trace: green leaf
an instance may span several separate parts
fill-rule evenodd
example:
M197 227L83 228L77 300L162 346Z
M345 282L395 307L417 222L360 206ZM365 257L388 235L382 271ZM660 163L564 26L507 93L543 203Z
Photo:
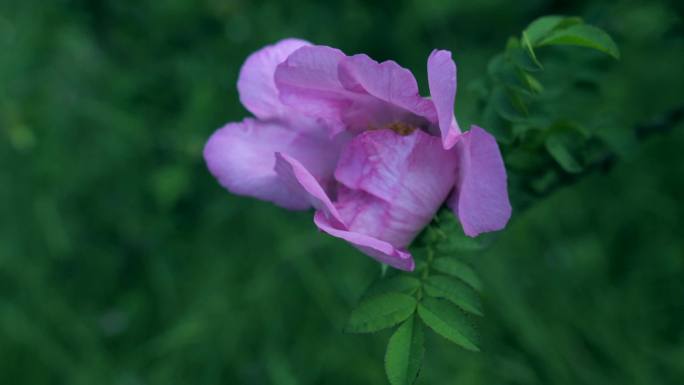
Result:
M555 134L548 137L545 142L545 147L549 153L564 170L570 173L578 173L582 171L582 167L572 154L564 138L561 134Z
M557 184L559 179L558 172L555 170L549 170L541 176L535 178L531 181L530 185L533 190L534 191L539 194L544 194L548 192L553 186Z
M522 120L527 120L529 117L529 111L525 99L524 94L527 94L527 92L520 92L520 90L513 89L509 88L508 94L512 104L516 109L524 114L524 119Z
M534 53L526 43L524 48L516 38L509 39L506 49L506 52L508 56L513 63L524 71L534 72L544 69L537 59Z
M482 284L476 273L471 267L455 258L443 257L434 259L432 267L436 270L460 279L465 282L477 291L482 291Z
M525 81L532 92L538 94L542 92L544 88L543 87L541 83L533 76L529 74L525 73L524 75Z
M519 108L519 104L517 99L514 100L512 93L509 93L505 88L500 86L495 88L492 92L491 98L491 102L493 105L496 112L504 119L514 122L524 121L526 117L523 114Z
M433 231L438 234L436 238L437 243L433 242L431 246L436 248L441 253L457 253L470 252L482 250L485 246L483 241L484 237L472 237L465 235L461 225L458 221L452 210L445 208L439 211L435 217L436 226L432 227Z
M423 322L437 333L445 338L467 350L474 351L479 351L477 334L467 317L460 309L446 301L427 297L422 299L422 303L418 305L418 313Z
M400 292L408 294L412 294L417 290L420 285L420 280L415 277L403 274L401 274L389 278L376 280L364 293L364 298L371 297L391 292Z
M527 85L524 81L519 69L504 55L496 55L488 64L488 74L496 81L502 83L507 86L519 89L525 89Z
M405 320L415 311L416 305L416 300L414 297L401 293L392 292L379 295L363 300L357 308L352 311L345 330L352 333L365 333L378 331L395 325Z
M458 306L465 311L482 317L482 306L478 295L473 288L461 281L451 277L439 275L435 275L429 277L426 281L424 287L425 291L429 296L446 299Z
M482 250L485 246L481 240L477 238L471 238L462 233L463 231L460 227L458 231L452 231L448 232L450 238L445 240L437 245L436 248L440 253L448 254L455 253L472 252Z
M424 338L422 324L415 316L410 318L399 327L389 339L385 356L385 368L388 379L391 385L408 385L413 384L417 377L421 367L424 354Z
M515 139L509 122L505 120L499 115L494 107L492 103L486 103L482 117L484 125L491 134L494 135L499 143L507 145L511 144Z
M537 44L553 32L562 29L567 28L573 25L577 25L582 23L582 19L577 17L551 16L545 16L537 19L530 24L523 32L523 46L526 40L530 47L537 46Z
M597 27L586 25L574 25L565 29L554 31L538 43L538 46L555 45L568 45L585 47L594 49L605 53L619 60L620 55L618 47L611 37L605 32Z
M530 41L528 36L525 31L523 31L522 36L522 47L527 53L527 54L531 60L540 70L544 68L543 67L539 60L537 58L536 54L534 50L533 45Z

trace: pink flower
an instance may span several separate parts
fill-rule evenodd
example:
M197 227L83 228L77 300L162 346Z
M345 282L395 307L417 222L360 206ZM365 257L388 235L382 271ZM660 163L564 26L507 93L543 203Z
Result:
M253 53L242 67L238 83L241 101L256 117L228 124L214 133L205 146L204 155L210 171L231 192L270 201L289 209L316 208L314 223L324 232L345 240L377 260L403 270L414 270L414 261L406 248L445 201L458 216L466 234L472 236L504 228L511 214L504 166L495 138L477 126L462 134L454 117L453 109L456 90L456 67L448 51L434 50L428 59L428 76L431 99L421 97L413 74L392 61L377 62L365 55L347 56L339 50L294 39L287 39Z

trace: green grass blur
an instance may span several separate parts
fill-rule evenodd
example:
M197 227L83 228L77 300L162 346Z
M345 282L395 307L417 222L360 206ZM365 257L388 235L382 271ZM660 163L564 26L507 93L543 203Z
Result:
M378 264L336 239L316 233L309 212L288 212L263 202L227 194L207 172L200 154L205 140L221 124L246 117L235 87L240 64L250 52L284 37L295 36L383 60L391 58L414 71L422 87L426 84L426 58L433 47L451 49L459 66L458 113L463 122L476 122L469 84L486 73L487 60L536 17L547 14L576 14L614 34L624 58L605 67L600 81L603 98L588 114L605 118L623 158L609 173L592 175L517 214L490 250L473 261L485 284L482 355L465 352L430 334L420 384L494 385L499 384L684 384L684 125L639 144L628 135L636 125L684 102L684 8L680 1L467 1L445 0L345 1L177 0L136 1L54 0L0 0L0 384L275 384L385 384L382 357L388 334L350 335L341 332L348 313L380 269Z

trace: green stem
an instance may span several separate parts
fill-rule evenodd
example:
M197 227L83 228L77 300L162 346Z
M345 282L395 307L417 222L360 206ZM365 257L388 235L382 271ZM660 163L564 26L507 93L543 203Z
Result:
M435 251L431 244L426 245L427 253L426 263L425 267L421 273L421 279L420 277L421 284L416 293L416 299L420 302L422 298L423 294L423 285L426 280L429 276L431 265L434 259Z

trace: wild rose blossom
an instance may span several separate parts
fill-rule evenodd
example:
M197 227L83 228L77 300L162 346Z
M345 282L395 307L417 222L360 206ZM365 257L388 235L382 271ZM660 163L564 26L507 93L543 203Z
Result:
M286 39L249 55L240 72L238 86L241 102L256 117L228 124L216 131L205 146L204 154L209 170L226 189L236 194L252 196L295 211L315 207L314 222L320 230L347 241L376 260L404 270L414 270L414 260L406 248L445 201L458 217L466 234L472 236L504 228L511 214L504 166L495 138L476 125L462 134L455 119L453 110L456 91L456 66L449 51L435 49L428 59L428 81L431 98L421 97L413 74L393 61L377 62L364 54L348 56L336 48L314 45L298 39Z

